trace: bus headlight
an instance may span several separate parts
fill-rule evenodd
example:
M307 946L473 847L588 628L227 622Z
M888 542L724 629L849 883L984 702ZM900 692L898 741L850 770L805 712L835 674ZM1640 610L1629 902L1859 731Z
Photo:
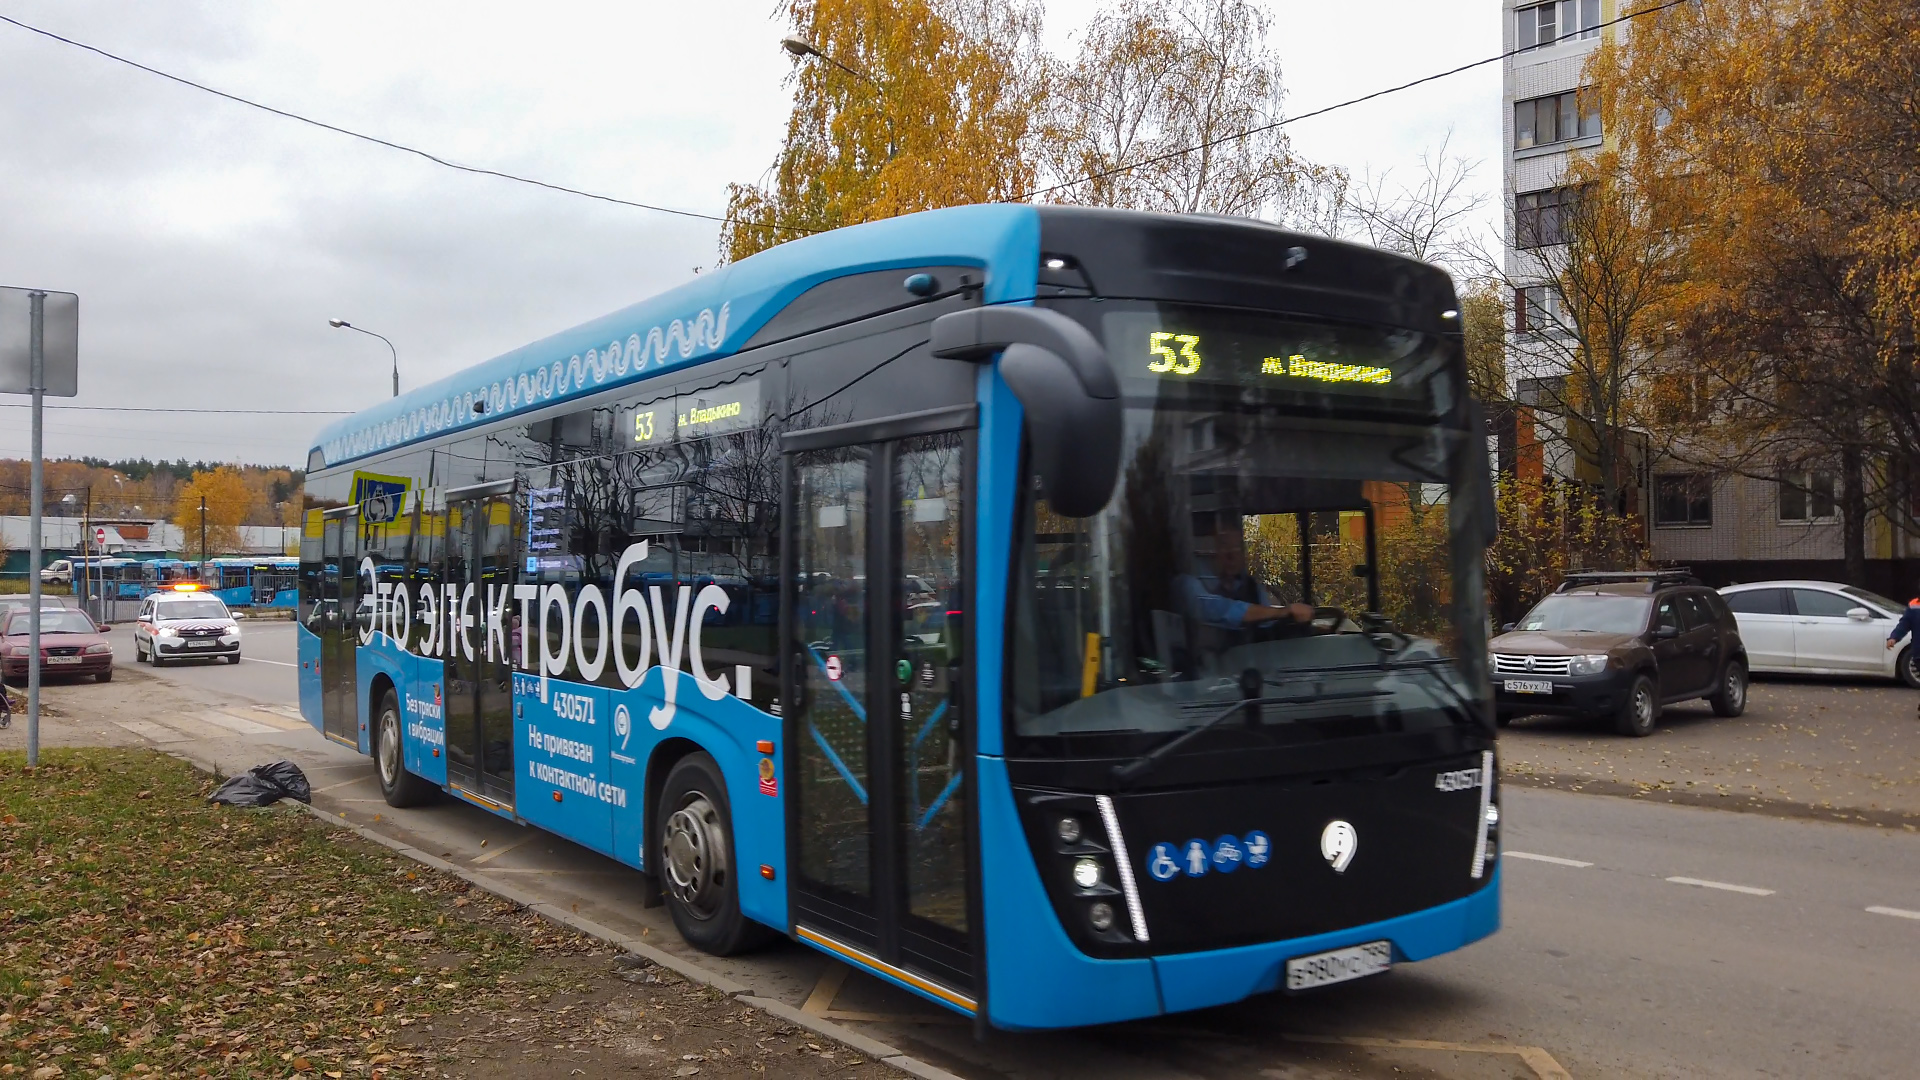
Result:
M1083 835L1083 830L1080 822L1076 817L1063 817L1058 821L1056 831L1058 837L1062 843L1070 845L1078 844L1081 840Z
M1102 875L1102 869L1098 860L1083 857L1075 862L1072 873L1074 882L1082 890L1090 890L1100 886Z
M1606 654L1593 654L1573 657L1570 664L1569 673L1576 676L1600 674L1606 670L1609 658Z

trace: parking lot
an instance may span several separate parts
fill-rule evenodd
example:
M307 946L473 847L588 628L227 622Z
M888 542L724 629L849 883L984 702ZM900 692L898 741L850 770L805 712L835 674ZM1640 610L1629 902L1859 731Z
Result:
M1654 734L1641 740L1619 736L1603 723L1539 716L1517 720L1502 735L1504 773L1520 782L1585 792L1893 826L1920 826L1920 693L1880 680L1756 675L1744 716L1719 718L1703 700L1667 707Z

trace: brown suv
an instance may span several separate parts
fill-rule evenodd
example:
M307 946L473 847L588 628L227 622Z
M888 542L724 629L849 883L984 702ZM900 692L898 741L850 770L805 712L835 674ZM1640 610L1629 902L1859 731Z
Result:
M1498 720L1503 726L1514 716L1540 713L1610 719L1621 734L1650 735L1664 704L1706 697L1717 715L1731 717L1744 712L1748 682L1747 660L1736 622L1722 597L1682 570L1647 572L1574 574L1490 643Z

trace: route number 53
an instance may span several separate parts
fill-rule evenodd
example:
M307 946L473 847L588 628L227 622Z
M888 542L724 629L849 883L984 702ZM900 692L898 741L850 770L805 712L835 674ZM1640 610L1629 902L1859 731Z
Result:
M1158 358L1148 363L1148 370L1155 373L1188 376L1195 374L1200 369L1202 361L1196 350L1199 340L1197 335L1177 335L1170 332L1152 332L1150 336L1149 352Z

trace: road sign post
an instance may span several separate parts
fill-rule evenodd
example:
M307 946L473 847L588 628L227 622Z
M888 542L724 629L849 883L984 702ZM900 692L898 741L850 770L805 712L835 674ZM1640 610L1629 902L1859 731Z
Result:
M41 566L43 555L43 399L46 395L73 396L77 393L77 295L37 289L0 288L0 392L29 394L31 399L31 448L29 512L29 601L27 765L37 767L39 756L39 702L42 668L40 641Z

